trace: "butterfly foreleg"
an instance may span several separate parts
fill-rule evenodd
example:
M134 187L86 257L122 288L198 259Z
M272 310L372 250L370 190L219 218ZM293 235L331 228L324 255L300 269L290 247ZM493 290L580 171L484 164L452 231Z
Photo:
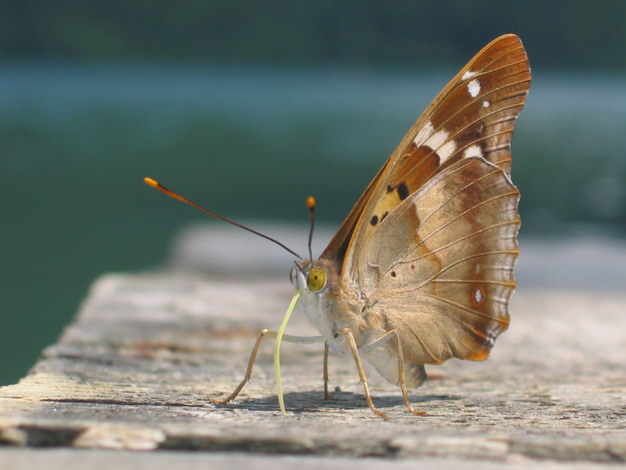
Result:
M236 398L246 384L250 381L254 364L263 338L268 337L277 337L278 332L265 329L261 330L252 350L249 358L247 368L243 379L231 394L224 399L212 399L212 403L225 404ZM320 342L325 339L321 336L305 337L289 335L284 335L283 340L287 342L306 344Z
M371 410L380 417L386 420L389 419L387 415L376 408L371 397L365 373L357 346L350 328L345 328L340 331L346 338L355 361L361 384L362 383L366 400Z

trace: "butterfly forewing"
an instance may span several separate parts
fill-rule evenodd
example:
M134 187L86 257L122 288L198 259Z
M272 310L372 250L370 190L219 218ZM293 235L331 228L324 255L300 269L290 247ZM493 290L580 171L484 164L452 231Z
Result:
M352 211L322 257L341 261L343 275L353 279L355 259L364 242L382 221L411 194L415 192L439 172L463 158L481 157L499 166L506 172L510 172L510 143L515 121L524 103L530 83L530 70L526 54L519 38L514 35L507 35L494 40L474 57L441 92L408 132Z

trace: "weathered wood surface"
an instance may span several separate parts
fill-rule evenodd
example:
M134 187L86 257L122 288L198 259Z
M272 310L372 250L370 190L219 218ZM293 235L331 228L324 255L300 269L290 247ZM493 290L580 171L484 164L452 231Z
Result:
M252 382L232 405L213 405L208 399L227 395L241 379L255 336L262 327L277 328L292 292L285 273L278 279L272 266L258 267L263 254L254 247L245 255L256 260L249 271L199 273L178 269L129 275L106 275L95 282L75 322L67 328L58 343L46 349L37 365L18 384L0 389L0 442L17 446L57 446L132 450L185 449L292 454L391 457L448 463L470 458L482 469L486 463L515 467L522 462L545 465L551 461L606 464L626 461L626 292L596 292L584 289L520 288L513 299L511 328L499 339L490 359L482 363L451 361L440 367L429 367L430 381L411 394L416 408L428 414L418 418L406 412L399 391L367 368L376 405L392 418L387 423L374 416L365 404L351 358L331 354L331 383L339 389L332 400L323 400L321 375L322 353L320 345L283 345L283 378L289 417L279 414L274 387L271 340L262 348ZM287 331L297 334L316 334L297 313ZM20 458L16 449L0 451L0 458ZM179 250L177 266L188 266Z

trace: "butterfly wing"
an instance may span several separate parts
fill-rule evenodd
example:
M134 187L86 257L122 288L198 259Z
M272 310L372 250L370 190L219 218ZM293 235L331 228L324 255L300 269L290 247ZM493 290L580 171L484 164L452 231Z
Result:
M510 143L515 121L524 103L530 83L530 70L524 47L516 35L504 35L484 47L447 85L410 129L358 201L321 257L335 261L344 278L356 279L356 263L365 241L382 221L410 195L441 171L465 157L479 156L501 168L507 175L510 170Z
M484 48L454 77L411 128L363 194L321 257L336 261L342 278L362 292L370 303L369 321L384 331L396 328L400 331L406 364L438 363L452 357L480 360L486 358L496 337L509 326L508 301L515 286L513 268L518 252L516 237L520 222L517 211L519 193L510 180L510 145L516 119L524 104L530 84L530 68L523 45L516 35L507 35L496 39ZM380 350L382 359L372 361L383 376L393 376L395 367L387 358L393 352Z

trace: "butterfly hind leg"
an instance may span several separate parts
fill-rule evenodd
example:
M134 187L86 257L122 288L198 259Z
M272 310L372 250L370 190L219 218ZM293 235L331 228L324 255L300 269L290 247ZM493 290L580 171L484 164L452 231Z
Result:
M396 339L397 354L398 360L398 375L399 377L398 384L401 390L404 402L408 410L413 414L417 416L424 416L428 413L421 411L416 411L411 404L406 382L405 369L405 365L400 339L399 331L395 329L391 331L395 335Z
M397 328L389 331L375 341L369 344L361 350L364 354L379 347L390 341L391 339L395 338L396 353L398 360L398 381L397 385L400 387L405 405L411 413L417 416L425 416L427 413L415 410L410 401L408 390L406 385L405 364L401 344L400 336Z
M243 379L231 394L227 397L223 399L211 399L211 403L222 404L226 404L236 398L243 388L251 379L252 371L262 340L266 337L277 337L278 332L265 329L261 330L252 350L249 358L247 368ZM287 342L306 344L316 343L324 340L322 336L304 337L289 335L284 335L283 340Z
M346 338L350 347L353 356L355 361L360 381L363 386L366 400L371 410L380 417L385 420L389 419L387 415L376 408L372 400L364 369L363 368L361 358L352 333L349 328L345 328L340 331Z

